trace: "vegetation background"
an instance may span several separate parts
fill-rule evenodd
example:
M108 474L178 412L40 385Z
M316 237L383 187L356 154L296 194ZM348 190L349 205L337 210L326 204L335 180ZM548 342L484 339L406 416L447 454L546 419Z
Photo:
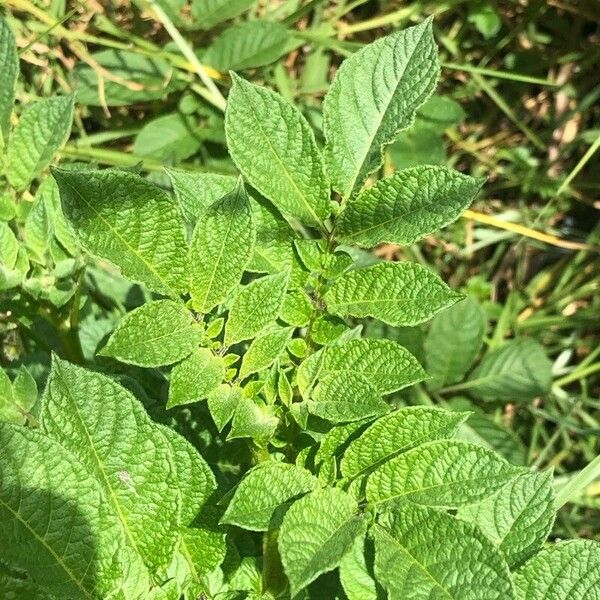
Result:
M497 384L506 392L490 394L463 380L442 386L415 386L403 394L404 402L472 407L481 418L472 422L472 433L520 463L552 468L567 481L580 469L597 459L600 446L600 305L599 290L600 128L600 6L596 0L452 0L436 2L289 0L211 2L167 0L159 2L0 0L3 12L16 36L22 65L17 98L21 105L56 93L78 93L72 136L60 152L61 161L131 168L168 187L164 165L223 173L236 172L225 150L222 107L230 84L228 69L241 71L252 81L270 86L299 105L319 136L321 99L339 62L365 43L432 15L443 66L436 99L422 110L414 126L388 149L385 167L388 172L416 164L446 163L463 172L488 178L482 194L461 220L416 245L402 248L387 245L377 248L375 255L417 261L434 269L452 286L461 289L479 303L485 313L485 342L477 360L515 340L534 340L495 368L508 377ZM63 274L40 267L31 281L30 293L44 302L41 315L15 310L7 298L0 309L1 366L12 373L25 363L41 385L46 374L50 349L77 363L86 360L124 312L144 302L140 290L118 285L99 265L86 269L71 265ZM591 481L579 498L559 513L553 536L600 538L600 481ZM96 278L96 300L104 312L69 311L83 278ZM386 332L427 361L427 327ZM543 391L509 378L523 366L532 380L552 377L552 388ZM25 229L35 198L25 194L18 210ZM461 353L460 339L441 331L448 352ZM2 199L2 219L10 220L14 208L7 193ZM54 339L43 321L61 322L69 320ZM383 335L374 322L368 334ZM455 332L465 323L456 315ZM30 241L36 237L29 219Z

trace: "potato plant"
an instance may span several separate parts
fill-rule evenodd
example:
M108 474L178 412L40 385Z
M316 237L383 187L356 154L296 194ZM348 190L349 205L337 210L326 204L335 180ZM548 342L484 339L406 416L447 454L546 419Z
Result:
M172 190L166 190L131 169L97 169L70 164L45 171L68 134L75 98L63 95L30 104L13 128L10 117L18 68L12 34L2 21L2 136L7 187L2 210L13 211L1 226L2 290L9 303L51 318L61 342L62 358L55 354L40 403L32 374L23 367L12 380L4 372L0 381L0 593L1 598L152 600L260 598L334 599L587 600L600 597L600 547L587 540L547 541L558 507L552 473L512 464L490 447L457 437L470 412L403 403L396 392L422 382L434 388L461 383L480 347L477 318L462 296L420 263L378 261L363 251L384 242L407 246L457 219L482 188L483 181L442 166L416 166L380 178L384 148L413 123L416 112L435 90L439 69L431 19L368 44L341 64L323 104L323 148L300 111L276 93L232 73L225 120L226 144L240 176L168 169ZM70 336L72 321L100 289L83 270L115 267L142 292L145 300L123 317L94 356ZM391 326L415 326L436 317L428 339L430 376L417 359L396 340L366 336L362 325L367 318ZM506 391L495 373L521 362L488 356L464 385L493 400ZM452 360L437 351L453 335L475 339L473 355ZM533 394L549 385L546 365L541 357L539 378L532 377ZM19 205L30 196L33 204L21 227ZM440 321L446 309L454 310L454 321Z

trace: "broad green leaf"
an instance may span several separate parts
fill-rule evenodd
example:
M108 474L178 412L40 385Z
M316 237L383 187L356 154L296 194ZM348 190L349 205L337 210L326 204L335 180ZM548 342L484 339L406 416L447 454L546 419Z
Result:
M49 165L58 149L62 146L68 137L70 131L73 112L74 96L58 96L41 100L25 108L12 134L7 152L7 172L9 183L18 190L23 190L40 174L45 167Z
M549 392L552 382L552 363L547 357L542 346L534 340L527 338L523 338L510 341L485 355L479 366L475 369L464 387L476 396L484 400L526 401Z
M381 415L389 410L389 406L382 398L375 386L365 377L361 373L348 371L344 374L334 374L322 377L310 395L306 403L310 413L335 423L340 423L359 420L369 417Z
M192 172L176 169L167 168L166 170L172 185L174 193L185 215L194 223L205 214L206 210L216 202L235 190L237 181L236 176L223 175L212 173Z
M268 406L258 399L249 398L241 396L236 406L234 412L230 431L227 437L228 440L242 438L251 438L258 441L262 445L273 436L278 425L279 421L272 406Z
M148 286L151 290L171 296L176 296L188 290L188 264L183 219L177 207L165 192L133 173L115 170L95 171L79 171L55 169L53 173L59 187L63 211L83 247L92 255L108 260L120 268L123 276Z
M460 517L478 526L499 548L511 568L519 566L539 550L548 536L554 522L555 514L555 499L552 484L552 472L539 473L531 472L522 475L509 482L494 495L477 504L460 508Z
M375 542L375 575L388 593L389 600L419 600L423 599L450 600L510 600L515 598L513 587L508 567L498 549L475 527L459 520L448 514L410 504L403 507L381 525L376 525L370 530Z
M391 340L362 338L347 341L333 346L328 346L323 349L319 367L311 373L307 373L307 361L301 364L299 376L304 380L303 385L311 385L313 379L321 377L339 376L344 377L352 373L358 373L368 380L380 394L389 394L425 379L427 374L412 354L401 345Z
M323 436L318 449L314 457L314 464L318 465L323 462L340 456L344 451L345 447L349 445L351 441L357 438L373 419L368 418L363 420L349 423L333 427Z
M518 600L600 600L600 543L590 540L572 540L558 543L542 550L517 571L514 577Z
M278 539L278 545L285 572L289 580L292 598L299 591L321 574L336 568L357 537L364 531L366 523L358 514L358 504L353 498L338 488L325 488L310 493L293 504L284 516Z
M234 74L233 86L228 99L226 115L226 133L229 152L237 166L251 185L280 209L309 225L321 225L329 213L329 190L320 153L309 125L300 112L276 93L243 80Z
M303 290L289 290L284 299L281 311L281 317L285 322L298 327L307 326L314 311L313 303L307 293Z
M117 563L121 535L117 522L110 515L102 489L81 464L56 441L35 431L23 427L0 423L0 550L3 563L26 573L31 580L49 593L61 598L79 598L90 600L107 596L118 583L123 571Z
M167 408L200 401L206 399L212 391L216 389L222 382L225 376L226 369L222 358L216 355L207 348L199 348L172 369Z
M485 313L477 301L471 298L466 298L440 313L432 321L431 326L425 341L426 364L427 372L434 378L427 384L434 389L460 381L464 376L473 363L482 347L487 323Z
M380 418L362 433L359 438L351 442L344 454L341 464L343 477L351 478L363 475L377 468L387 461L423 443L451 437L461 422L465 420L468 414L427 407L405 407Z
M432 21L428 18L423 24L400 31L371 43L346 60L339 69L325 98L323 110L325 136L327 141L325 149L326 167L334 189L347 199L354 190L359 189L370 174L381 166L383 148L394 140L399 132L413 124L416 111L434 91L439 71L436 48L432 33Z
M285 513L290 503L298 497L318 487L318 480L306 469L294 465L272 461L269 461L253 469L245 476L237 487L225 513L221 521L254 531L265 531L278 528Z
M413 244L422 237L432 233L456 220L471 203L482 185L483 181L443 166L420 166L397 172L393 175L382 179L356 197L351 199L337 221L336 234L343 242L371 247L383 242L407 245Z
M30 579L25 579L0 572L0 597L4 600L20 600L25 598L28 600L54 600L44 590L30 581Z
M452 290L436 275L427 269L415 263L405 262L379 263L373 266L351 271L341 276L325 294L324 298L329 312L340 316L373 317L394 326L412 326L431 319L435 314L459 301L464 296Z
M232 386L228 384L221 384L208 395L207 402L209 410L217 428L221 432L233 416L237 407L241 402L243 395L242 389L236 386Z
M202 529L193 527L186 529L182 537L182 541L185 547L184 551L187 558L192 565L196 573L201 577L213 571L222 563L225 558L227 547L226 548L225 536L222 532L211 529Z
M302 41L294 36L285 26L279 23L265 20L244 21L227 29L216 38L203 56L203 62L220 71L241 70L264 66L274 62L286 53L300 45Z
M422 165L440 165L445 163L446 159L445 145L442 135L437 131L424 123L421 119L417 118L413 126L399 134L395 141L388 148L388 153L396 170L406 169Z
M275 321L279 314L287 288L287 283L289 276L286 271L278 274L261 277L242 287L233 301L226 324L224 340L225 345L229 346L234 343L254 337L257 333Z
M418 117L422 122L430 127L438 130L442 130L457 124L465 118L465 112L460 104L449 96L442 96L434 94L418 109Z
M128 391L107 377L55 359L44 397L40 420L43 431L69 451L85 466L89 475L98 481L104 493L104 502L118 518L122 534L126 538L128 546L141 556L151 570L168 566L176 547L181 516L181 498L176 477L174 453L171 446L160 429L152 423L138 400Z
M191 11L197 25L202 29L207 30L224 21L231 19L240 15L256 2L256 0L192 0Z
M379 597L376 583L372 571L372 565L366 561L373 558L371 553L367 553L368 543L365 535L355 538L350 550L345 554L340 563L339 568L339 577L344 590L349 600L378 600Z
M99 354L116 358L122 362L147 367L155 367L172 364L188 356L199 344L202 337L202 333L191 312L181 303L170 300L158 300L146 303L125 315Z
M3 17L0 16L0 79L2 82L0 89L0 152L2 151L2 147L6 145L8 140L10 127L10 118L12 113L16 90L16 84L19 72L19 58L17 50L15 38L8 24Z
M523 472L520 468L512 466L496 453L477 445L458 441L443 440L425 443L402 454L386 462L369 475L366 488L367 498L373 505L389 507L407 501L430 506L447 507L455 507L477 502L493 494L514 477Z
M227 296L238 283L251 256L255 240L255 232L248 197L241 180L234 190L208 208L203 216L198 222L195 228L190 250L191 274L191 290L194 307L201 312L207 312L225 300Z
M240 378L243 379L251 374L262 370L270 366L283 353L290 338L295 328L291 327L268 330L259 334L253 341L244 355L239 374Z

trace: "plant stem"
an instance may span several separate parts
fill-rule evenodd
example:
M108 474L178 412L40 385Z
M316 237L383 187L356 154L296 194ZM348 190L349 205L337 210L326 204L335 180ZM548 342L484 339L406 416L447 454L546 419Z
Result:
M588 464L584 469L573 475L567 483L557 492L555 505L557 510L572 500L585 490L587 486L600 476L600 456L598 456Z
M266 594L269 592L276 597L282 593L287 588L287 583L277 545L278 530L271 530L264 533L263 538L263 558L262 581L262 592Z
M572 372L558 379L554 382L554 386L561 387L570 383L584 378L596 372L600 371L600 362L598 362L588 366L584 368L576 369Z

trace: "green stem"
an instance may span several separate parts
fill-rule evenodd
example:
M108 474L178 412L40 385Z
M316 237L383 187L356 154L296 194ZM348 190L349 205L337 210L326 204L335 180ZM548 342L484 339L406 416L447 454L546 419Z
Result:
M276 597L280 595L287 587L287 583L277 545L278 530L272 530L264 533L263 538L263 558L262 581L262 590L264 594L269 593Z
M580 369L576 369L572 372L558 379L554 382L554 386L561 387L570 383L584 378L596 372L600 371L600 362L599 362Z
M557 492L555 505L557 510L581 494L587 487L591 483L600 476L600 456L598 456L588 464L584 469L573 475L567 483Z

